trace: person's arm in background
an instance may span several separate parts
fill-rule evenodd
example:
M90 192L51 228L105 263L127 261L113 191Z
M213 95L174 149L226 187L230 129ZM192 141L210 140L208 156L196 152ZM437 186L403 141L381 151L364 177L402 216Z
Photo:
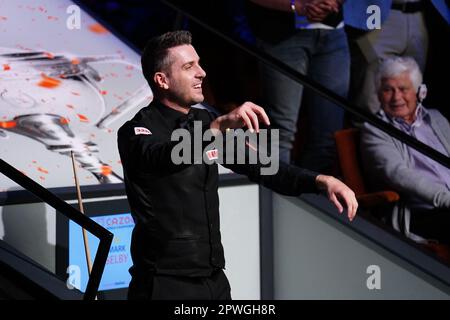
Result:
M340 8L342 4L345 0L313 0L305 5L304 13L307 17L310 22L321 22L326 19L329 14L339 12Z
M324 19L329 13L334 12L338 12L340 4L342 4L343 0L295 0L294 2L295 10L298 15L306 15L310 21L320 21ZM286 12L293 12L291 4L291 0L249 0L256 4L264 7L270 9Z
M291 0L249 0L252 2L263 7L270 9L286 12L293 12L291 6ZM305 4L312 1L313 0L295 0L295 7L297 14L304 14L304 10Z
M450 208L450 191L444 186L433 182L406 165L401 153L397 148L392 137L380 130L368 124L364 124L361 133L361 152L365 171L372 179L382 183L389 187L401 193L417 197L438 208Z

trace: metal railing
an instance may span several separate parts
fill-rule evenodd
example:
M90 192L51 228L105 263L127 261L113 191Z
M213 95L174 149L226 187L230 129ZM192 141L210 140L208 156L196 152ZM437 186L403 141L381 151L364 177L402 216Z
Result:
M95 257L91 273L89 278L84 296L84 300L91 300L95 299L103 272L108 256L113 237L113 234L79 211L58 197L48 190L25 175L0 158L0 169L1 173L32 193L43 201L51 206L59 212L65 215L68 219L72 220L98 238L100 242Z

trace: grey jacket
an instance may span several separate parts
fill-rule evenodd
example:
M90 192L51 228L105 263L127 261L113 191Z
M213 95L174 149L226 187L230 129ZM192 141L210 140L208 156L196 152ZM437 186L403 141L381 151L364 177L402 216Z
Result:
M407 145L392 137L386 133L365 122L361 130L361 150L364 170L371 186L380 190L388 188L396 191L400 193L402 199L406 200L403 204L407 208L407 199L412 196L420 199L438 208L450 208L450 192L445 185L435 183L431 181L419 174L414 170L414 164L407 147ZM429 109L431 127L445 148L448 154L450 154L450 125L446 118L437 110ZM378 116L386 122L392 121L382 113L378 113ZM404 228L407 228L405 233L409 233L409 222ZM398 213L399 209L398 205L394 210L394 214ZM407 212L407 220L409 220L409 213ZM395 222L393 222L395 228Z

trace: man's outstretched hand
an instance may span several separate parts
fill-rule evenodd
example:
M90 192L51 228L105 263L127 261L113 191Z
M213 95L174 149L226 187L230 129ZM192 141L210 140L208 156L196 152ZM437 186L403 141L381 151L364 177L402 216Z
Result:
M341 181L331 176L323 175L318 175L316 179L316 184L318 188L326 193L329 199L336 207L341 214L345 206L347 209L347 214L350 221L352 221L355 216L357 211L358 205L354 192Z
M263 108L251 102L246 102L229 113L217 118L210 124L210 128L214 130L222 131L222 132L229 128L235 129L244 127L244 126L259 133L260 121L266 125L270 125L269 119ZM342 213L345 206L350 222L355 217L358 205L354 192L342 182L334 177L320 174L316 179L316 184L318 188L326 193L330 201L336 206L340 213Z
M211 123L211 129L217 129L223 131L228 128L234 129L241 128L245 126L251 131L259 132L260 125L260 121L266 125L270 125L269 119L266 113L263 108L251 102L246 102L240 106L229 113L219 117Z

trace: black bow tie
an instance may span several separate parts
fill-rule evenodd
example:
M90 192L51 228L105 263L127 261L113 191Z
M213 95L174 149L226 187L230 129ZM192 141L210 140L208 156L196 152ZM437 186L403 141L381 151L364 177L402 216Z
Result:
M188 114L181 116L178 121L180 128L184 128L189 130L193 128L194 126L194 122L197 118L194 110L191 108L188 113Z

